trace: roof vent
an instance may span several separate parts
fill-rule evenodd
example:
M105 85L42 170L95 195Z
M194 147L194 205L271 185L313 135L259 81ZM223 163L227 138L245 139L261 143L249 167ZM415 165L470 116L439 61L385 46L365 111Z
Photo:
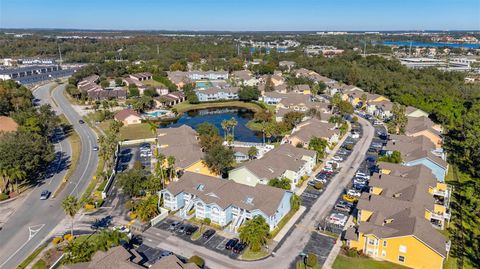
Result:
M249 196L247 196L244 200L245 203L248 204L253 204L253 202L254 198Z
M395 220L391 218L389 219L385 219L383 223L384 224L388 224L393 222Z
M403 194L401 193L396 193L392 195L394 196L392 197L397 198L399 197Z

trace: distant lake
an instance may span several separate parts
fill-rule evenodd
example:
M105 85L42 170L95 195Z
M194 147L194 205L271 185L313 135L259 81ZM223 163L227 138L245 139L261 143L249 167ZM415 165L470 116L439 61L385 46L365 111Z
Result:
M251 130L246 125L254 116L254 112L244 108L229 107L227 108L218 108L193 110L183 113L179 119L173 122L160 124L160 128L171 127L177 127L185 124L190 126L195 129L203 122L208 122L214 124L219 130L219 135L224 136L224 131L221 126L221 121L235 118L238 123L234 130L234 136L236 141L262 143L262 133Z
M418 42L398 41L384 41L383 44L386 45L392 46L393 45L399 46L403 46L422 47L440 47L459 48L478 49L480 48L480 44L476 44L464 43L460 44L454 43L445 43L425 42Z

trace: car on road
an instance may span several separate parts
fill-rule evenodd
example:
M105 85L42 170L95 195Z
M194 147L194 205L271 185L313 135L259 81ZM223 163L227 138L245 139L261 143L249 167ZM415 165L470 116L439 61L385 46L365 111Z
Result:
M232 238L234 239L230 239L227 243L226 242L225 249L230 250L234 248L235 246L239 241L240 240L236 238Z
M197 231L198 229L198 227L193 225L188 225L188 226L185 230L185 234L187 235L191 235Z
M94 146L93 149L93 151L98 151L99 149L99 147L98 146Z
M51 192L47 190L43 190L45 191L42 191L40 196L40 200L47 200L49 197L51 193Z
M86 123L82 120L77 121L80 123L78 124L82 124Z
M247 244L245 242L241 242L239 243L238 243L234 246L233 251L234 253L238 254L242 253L245 248L246 248Z
M208 239L213 236L216 232L216 231L212 229L208 229L208 230L204 232L202 236L204 239Z
M351 136L352 139L358 139L360 136L360 134L358 133L352 133Z
M173 252L169 251L162 251L160 254L161 257L164 257L173 255Z
M173 231L174 230L180 225L180 222L179 221L175 221L171 223L168 229L169 230Z

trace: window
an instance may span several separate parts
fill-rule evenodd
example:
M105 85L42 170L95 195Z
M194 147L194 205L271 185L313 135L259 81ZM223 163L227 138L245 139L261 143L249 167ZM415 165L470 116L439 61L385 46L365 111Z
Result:
M382 252L382 256L385 257L386 255L386 251L384 249Z
M405 263L405 257L403 256L399 256L398 259L398 261L403 263L404 261Z
M387 241L383 241L383 247L386 247L387 245Z
M370 245L375 245L376 244L376 240L374 239L369 239L368 242Z
M403 245L400 245L399 250L401 253L406 253L407 251L407 247Z

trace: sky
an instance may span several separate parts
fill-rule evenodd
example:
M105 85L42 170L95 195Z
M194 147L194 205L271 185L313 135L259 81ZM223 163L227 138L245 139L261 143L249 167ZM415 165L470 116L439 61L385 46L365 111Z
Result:
M0 28L45 28L135 30L189 30L200 31L205 30L228 31L319 31L416 30L480 30L480 0L289 0L156 0L22 0L0 0Z

